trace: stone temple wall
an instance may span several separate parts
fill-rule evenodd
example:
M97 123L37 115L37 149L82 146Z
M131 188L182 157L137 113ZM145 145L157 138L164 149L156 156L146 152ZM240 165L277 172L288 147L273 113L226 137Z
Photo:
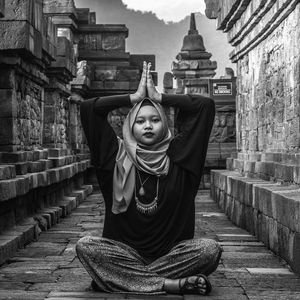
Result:
M143 60L151 60L155 66L155 55L132 55L125 51L125 40L129 33L125 25L107 25L95 24L95 14L86 9L77 9L73 0L0 0L0 188L0 265L20 248L39 236L40 230L46 230L68 214L92 191L92 186L84 184L93 176L88 148L80 120L80 103L92 97L134 92L139 83ZM101 37L101 48L95 47L95 37ZM117 120L110 119L117 128Z
M299 93L299 63L300 59L299 42L299 36L300 18L299 9L295 9L285 20L256 47L242 58L237 61L239 78L238 105L238 146L242 153L259 151L261 152L280 151L288 153L298 153L300 144Z
M300 272L300 175L300 151L299 110L300 94L299 90L300 82L300 6L299 1L265 1L233 0L229 2L221 1L206 1L207 7L206 13L209 18L218 18L217 25L218 29L227 33L229 42L234 46L234 50L231 54L232 61L237 63L237 110L236 114L237 132L237 155L227 159L227 171L212 171L211 178L211 191L214 198L226 212L230 218L239 225L253 233L276 253L286 260L296 272Z

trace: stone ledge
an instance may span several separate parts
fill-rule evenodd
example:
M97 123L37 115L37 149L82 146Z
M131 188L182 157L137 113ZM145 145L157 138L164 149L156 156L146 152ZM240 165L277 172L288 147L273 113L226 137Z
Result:
M30 173L23 175L16 176L16 178L5 180L0 180L0 201L4 201L26 194L30 190L35 188L48 186L54 183L57 183L64 180L72 177L76 174L85 171L90 165L90 160L83 160L85 161L76 162L69 165L51 169L41 172L34 173Z
M2 264L10 257L20 248L22 248L27 244L32 241L36 239L39 233L39 229L36 221L32 218L26 218L21 225L16 226L10 230L2 233L0 236L0 265Z
M232 62L236 62L238 60L259 44L264 40L284 21L295 9L298 3L297 0L293 1L287 0L280 9L272 10L268 11L265 17L265 23L266 23L264 27L255 27L235 46L235 50L231 53L230 58ZM264 21L261 19L260 23Z
M7 152L0 152L0 161L3 163L15 163L31 161L35 161L48 158L48 151L49 150L46 149L42 150L25 151Z
M22 20L14 21L16 20L8 20L10 21L0 22L0 29L3 34L0 44L0 50L20 51L24 51L34 57L38 59L42 59L42 36L40 32L34 28L31 24L26 21ZM15 34L11 34L12 31Z
M211 77L209 76L213 76L217 73L212 70L182 70L172 69L173 73L173 75L177 78L182 78L180 79L187 78L200 78L204 76Z
M211 193L213 198L219 205L233 222L239 226L246 229L255 235L276 253L289 262L296 272L300 272L300 267L298 263L300 236L300 190L299 186L285 186L272 182L256 178L251 178L243 177L239 172L223 170L211 170Z
M16 177L16 169L14 165L0 165L0 180L2 180L11 179Z
M59 223L61 218L65 217L70 214L73 209L74 209L93 192L93 187L90 185L84 185L79 189L75 189L71 194L75 196L65 196L60 200L56 206L47 207L33 216L24 220L20 225L15 226L11 229L0 234L0 265L4 263L7 259L15 254L17 250L24 247L31 242L38 239L39 233L47 230Z
M250 4L248 7L248 4L252 1L250 0L241 0L239 4L227 21L223 23L223 26L221 23L221 26L225 32L227 32L233 27L237 20L239 20L245 11L249 6L252 7Z
M239 159L227 158L227 169L234 171L238 171L242 175L253 178L257 178L265 180L271 180L277 182L288 184L300 184L300 164L295 162L288 162L264 161L247 160Z

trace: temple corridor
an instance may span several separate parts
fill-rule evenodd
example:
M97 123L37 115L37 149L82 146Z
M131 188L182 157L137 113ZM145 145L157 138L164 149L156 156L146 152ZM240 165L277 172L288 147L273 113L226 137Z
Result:
M235 226L217 206L210 196L208 191L199 191L196 200L196 237L204 237L217 239L222 245L224 250L220 264L216 272L210 277L213 287L212 293L206 297L202 297L190 295L180 296L173 295L161 296L141 296L125 294L110 294L93 292L88 290L91 280L76 257L75 248L76 241L81 237L87 235L101 235L104 217L104 208L102 195L97 190L92 193L75 209L67 216L59 219L59 223L47 231L41 232L37 241L31 243L24 248L19 250L9 261L0 267L0 299L28 299L32 300L41 299L53 300L116 299L195 299L228 300L295 299L300 299L300 278L292 272L284 261L276 256L254 237L247 232Z

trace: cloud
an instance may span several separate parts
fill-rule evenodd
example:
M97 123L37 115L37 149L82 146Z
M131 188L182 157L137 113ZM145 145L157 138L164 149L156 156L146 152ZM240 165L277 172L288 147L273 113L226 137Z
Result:
M205 5L204 0L158 0L154 1L146 0L121 0L126 5L128 9L144 12L151 12L155 14L157 18L162 20L167 23L169 22L173 22L175 23L180 21L193 12L201 12L203 15L205 10Z

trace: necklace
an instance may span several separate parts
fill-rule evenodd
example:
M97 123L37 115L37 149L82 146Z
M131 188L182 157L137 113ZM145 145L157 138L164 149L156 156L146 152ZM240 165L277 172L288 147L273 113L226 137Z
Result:
M148 204L145 204L140 201L137 196L136 189L136 184L135 187L135 195L136 207L138 211L144 214L152 215L153 214L156 212L158 203L158 198L159 182L159 178L158 176L156 187L156 195L153 201ZM145 195L145 191L143 186L147 181L150 177L149 175L142 183L141 177L137 168L137 171L139 179L141 186L138 193L140 196L144 196Z

